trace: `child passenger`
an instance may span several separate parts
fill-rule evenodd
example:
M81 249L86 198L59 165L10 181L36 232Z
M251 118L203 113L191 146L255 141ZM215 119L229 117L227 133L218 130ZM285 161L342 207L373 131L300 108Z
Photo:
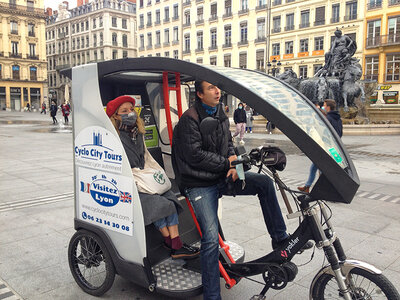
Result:
M161 195L155 194L139 193L144 219L145 225L154 224L160 231L164 239L164 244L171 252L171 258L176 259L180 258L189 259L196 258L199 254L199 249L188 245L182 242L179 235L178 226L178 214L182 209L174 193L170 190ZM138 168L143 169L145 166L145 153L146 147L144 141L144 137L145 129L143 120L137 114L134 108L135 103L135 99L129 96L120 96L107 103L106 113L110 119L119 135L124 148L129 160L131 168Z

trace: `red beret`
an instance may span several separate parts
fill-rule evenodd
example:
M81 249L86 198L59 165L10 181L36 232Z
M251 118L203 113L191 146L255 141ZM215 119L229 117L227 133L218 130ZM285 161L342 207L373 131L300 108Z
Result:
M134 107L135 105L135 100L133 97L124 95L122 96L120 96L108 102L106 108L106 115L107 113L108 117L111 117L115 112L123 103L128 102L132 103Z

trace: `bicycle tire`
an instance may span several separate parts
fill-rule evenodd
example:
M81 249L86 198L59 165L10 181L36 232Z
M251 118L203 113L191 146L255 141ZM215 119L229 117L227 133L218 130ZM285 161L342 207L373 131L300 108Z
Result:
M349 287L353 299L361 300L364 299L377 299L400 300L400 295L392 283L382 274L374 274L355 266L349 273L346 279L346 283L349 283L350 275L356 285L353 287ZM343 295L341 295L335 278L329 274L324 274L315 282L312 294L312 299L317 300L332 299L336 299L335 296L339 299L343 300ZM377 292L376 296L371 294L371 292ZM363 289L365 285L368 290ZM362 280L358 280L359 276ZM372 282L374 286L370 286ZM366 282L369 281L369 286ZM376 289L373 287L376 286Z
M89 231L84 230L80 230L75 233L71 239L68 250L68 259L71 272L76 282L82 290L91 295L96 296L101 296L110 289L114 281L115 275L115 268L110 255L105 245L97 235ZM96 283L92 281L98 281ZM87 275L87 270L89 274Z

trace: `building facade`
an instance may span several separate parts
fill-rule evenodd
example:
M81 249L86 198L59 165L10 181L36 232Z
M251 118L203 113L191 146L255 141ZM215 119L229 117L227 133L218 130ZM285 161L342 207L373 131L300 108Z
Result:
M159 0L139 0L137 4L138 6L138 51L138 56L159 56L177 58L175 59L181 58L181 36L182 24L181 20L182 12L182 1L180 0L171 1Z
M272 0L271 14L270 47L268 57L271 62L274 59L281 62L282 66L277 72L282 72L286 69L290 68L300 76L304 78L313 77L317 70L324 65L325 59L324 54L330 50L334 37L334 33L337 28L357 43L357 50L354 56L359 59L361 64L363 49L363 33L365 5L365 0L352 0L346 1L330 0L326 1L322 0Z
M377 88L370 98L371 104L382 105L389 107L393 107L393 105L399 104L400 80L400 0L368 0L366 8L365 28L366 28L363 42L364 48L364 60L363 68L364 80L367 82L377 82Z
M47 92L47 69L45 44L45 18L43 0L0 0L0 67L0 110L21 110L29 104L34 109L38 109L46 98Z
M65 101L65 89L70 88L69 79L61 75L59 71L63 69L72 67L83 64L127 57L137 57L137 50L136 33L137 29L136 18L136 5L134 0L129 1L125 0L120 1L116 0L102 0L84 1L78 0L78 6L72 9L68 9L68 3L65 1L61 3L57 12L53 13L48 8L48 16L46 19L46 49L48 65L49 98L56 101L59 105Z

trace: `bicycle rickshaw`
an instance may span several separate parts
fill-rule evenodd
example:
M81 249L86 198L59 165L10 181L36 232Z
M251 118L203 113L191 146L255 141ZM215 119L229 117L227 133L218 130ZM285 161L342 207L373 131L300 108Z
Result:
M68 251L70 269L78 285L87 293L98 296L103 294L112 286L115 273L151 291L177 298L185 298L202 293L201 273L196 264L170 258L168 252L162 245L162 237L153 225L144 226L141 207L137 190L127 157L116 132L104 110L107 102L120 95L132 95L136 100L136 109L145 122L146 128L145 140L150 152L173 180L170 155L173 126L188 106L190 91L188 83L198 80L205 80L216 85L222 90L248 104L273 123L299 148L308 156L322 173L309 194L293 191L280 180L273 165L269 163L269 147L260 147L240 156L236 164L250 163L258 167L259 172L266 172L271 175L281 190L289 192L298 206L298 211L289 213L288 218L301 218L302 222L286 244L258 259L244 263L244 250L239 244L226 240L220 227L220 271L228 289L239 283L241 278L262 274L265 284L263 290L252 299L264 299L268 289L282 289L297 276L297 267L291 260L309 240L313 240L318 248L322 248L329 263L315 275L310 287L310 299L324 299L330 297L341 299L372 299L376 294L387 299L400 299L398 292L378 269L366 263L347 259L331 223L330 212L325 201L350 203L359 187L358 175L348 153L335 131L313 104L291 87L273 77L257 71L201 65L174 59L155 57L129 58L79 66L61 72L72 79L75 199L75 227L77 231L71 240ZM199 244L201 233L193 210L186 199L180 195L180 201L185 202L185 211L180 216L179 230L184 241L189 244ZM363 281L368 281L370 285L365 287ZM332 284L337 288L329 291Z

